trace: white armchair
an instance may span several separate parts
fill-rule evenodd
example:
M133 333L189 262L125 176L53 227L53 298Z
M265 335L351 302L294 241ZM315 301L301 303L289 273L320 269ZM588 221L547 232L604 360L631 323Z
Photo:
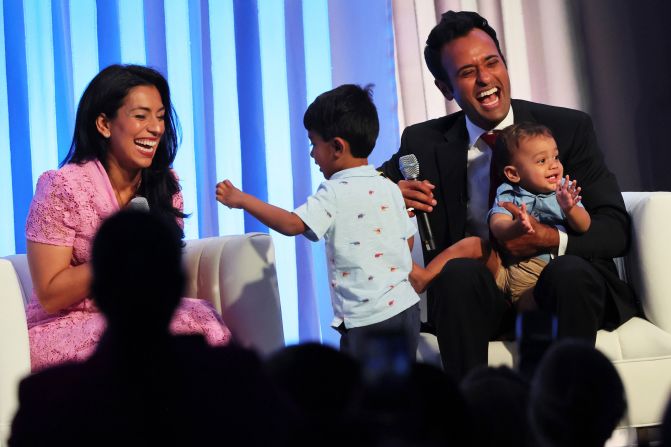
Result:
M616 260L620 276L634 287L642 303L647 319L633 318L612 332L601 330L597 333L596 347L612 360L624 383L628 404L628 425L639 428L661 424L665 406L671 393L671 291L671 242L668 229L671 224L671 192L624 192L623 197L628 211L632 219L633 236L631 249L627 256ZM514 342L493 341L489 343L489 362L490 366L505 365L513 367L517 365L517 350ZM417 359L440 366L440 358L436 336L422 333Z
M202 298L211 302L220 313L236 339L244 345L255 349L263 355L285 346L275 264L274 246L269 235L260 233L250 233L245 235L217 237L187 241L184 258L184 263L188 279L185 296ZM0 447L5 445L17 403L17 384L30 370L30 356L24 306L32 293L32 284L25 254L0 258Z

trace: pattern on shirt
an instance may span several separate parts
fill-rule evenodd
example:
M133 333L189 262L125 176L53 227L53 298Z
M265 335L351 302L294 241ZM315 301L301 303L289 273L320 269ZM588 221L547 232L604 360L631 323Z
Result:
M410 222L398 187L388 180L373 174L374 168L349 168L347 179L333 177L343 174L337 173L329 180L323 182L318 191L303 205L295 211L309 228L308 237L314 241L324 237L327 242L327 254L332 300L336 320L340 318L352 327L382 321L412 305L418 298L406 278L412 266L407 240L416 230ZM329 219L322 221L317 212Z

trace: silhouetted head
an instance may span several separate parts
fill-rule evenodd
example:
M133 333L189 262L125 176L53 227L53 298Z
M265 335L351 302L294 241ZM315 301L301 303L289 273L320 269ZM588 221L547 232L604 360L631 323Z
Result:
M434 445L465 446L469 445L472 438L472 429L476 428L469 412L463 395L457 383L440 369L430 364L417 362L413 364L410 376L410 389L417 403L415 414L420 423L421 440L426 443L421 445Z
M349 356L328 346L315 343L306 343L298 345L289 346L273 354L267 361L267 367L271 376L280 388L284 390L303 412L321 417L325 414L341 415L348 409L355 394L360 391L361 383L361 373L359 363Z
M472 415L476 430L471 434L475 446L523 447L528 445L527 410L529 391L529 384L521 378L518 373L507 367L502 366L497 368L485 367L472 370L463 380L461 384L461 389Z
M119 212L104 221L97 233L93 243L92 262L93 279L92 284L92 294L97 305L108 321L109 326L124 331L166 331L172 316L180 300L185 284L185 278L182 266L182 247L180 235L175 231L175 226L159 217L146 212L129 210Z
M671 401L670 399L666 408L662 425L662 447L671 447Z
M588 343L578 340L562 340L553 345L544 356L532 380L529 405L529 419L531 428L539 446L564 447L602 447L626 412L626 402L623 384L614 366L603 354Z

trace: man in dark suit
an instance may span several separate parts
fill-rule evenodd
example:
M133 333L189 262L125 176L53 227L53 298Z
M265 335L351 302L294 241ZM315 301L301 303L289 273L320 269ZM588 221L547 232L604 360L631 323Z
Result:
M201 335L174 336L169 333L169 324L180 299L185 280L181 264L181 239L176 226L146 212L123 211L103 223L93 244L92 265L92 296L107 320L108 328L91 358L81 363L68 363L39 372L23 380L19 388L19 409L13 421L9 446L40 445L210 445L215 442L224 445L281 445L286 434L288 413L255 353L235 346L211 348Z
M524 121L538 122L550 128L556 140L565 172L578 181L583 190L583 202L592 217L592 224L588 232L579 236L564 228L547 227L531 217L535 232L504 243L500 248L514 256L525 257L548 252L556 256L547 266L539 279L534 296L539 307L557 314L559 337L582 337L594 343L598 328L613 328L635 315L637 310L631 290L618 279L612 258L623 255L629 244L630 222L614 175L607 168L598 147L590 116L578 111L511 99L508 72L495 32L484 18L475 13L448 11L430 33L425 50L425 59L439 89L448 100L455 100L463 111L408 127L403 134L399 151L380 168L386 176L399 183L408 207L428 212L436 244L436 251L423 252L426 264L442 250L469 234L488 239L486 214L491 204L488 200L491 149L481 136L489 131ZM437 334L444 369L459 380L473 367L487 363L487 342L511 330L515 309L496 287L492 276L480 262L467 259L455 259L448 263L428 290L428 319ZM399 156L413 153L417 157L424 182L404 181L398 166ZM505 207L515 215L520 211L509 202Z

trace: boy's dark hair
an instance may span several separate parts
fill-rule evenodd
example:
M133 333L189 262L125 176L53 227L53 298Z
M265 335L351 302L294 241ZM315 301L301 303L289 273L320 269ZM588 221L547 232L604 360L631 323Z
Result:
M442 64L441 50L444 45L457 38L465 36L472 30L476 28L482 30L492 38L505 65L506 62L501 50L499 42L497 38L496 31L489 25L487 20L475 12L463 11L456 12L451 10L442 14L440 21L431 31L427 39L424 54L426 65L436 80L440 80L446 83L450 90L454 89Z
M492 162L501 181L506 181L503 171L506 165L510 165L513 154L518 149L520 141L525 138L543 136L554 138L552 132L548 127L541 124L529 122L523 122L511 125L502 130L497 139L493 154L493 158Z
M306 130L316 132L326 141L339 137L345 140L349 143L352 155L357 158L367 158L373 150L379 131L379 122L376 108L372 100L372 84L362 87L357 85L345 84L319 95L309 106L304 115L304 126Z

